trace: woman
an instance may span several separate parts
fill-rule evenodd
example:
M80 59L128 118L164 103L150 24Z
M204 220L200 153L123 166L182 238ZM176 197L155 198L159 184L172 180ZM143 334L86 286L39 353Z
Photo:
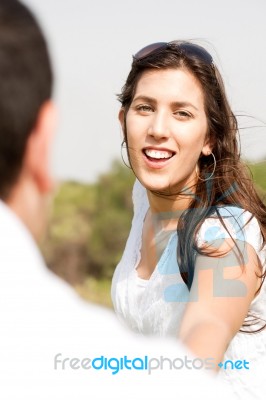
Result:
M176 41L168 43L155 43L144 48L134 56L131 70L119 98L122 104L119 115L130 165L137 179L133 190L134 216L131 230L123 257L114 274L112 288L112 297L116 313L134 330L145 334L170 335L178 336L197 356L213 359L215 369L220 369L236 387L244 389L247 380L244 373L232 379L231 370L236 367L230 363L231 368L223 369L223 360L242 360L244 369L248 370L246 362L262 360L261 356L266 354L266 336L264 328L266 317L266 289L263 283L265 272L266 207L259 198L245 167L240 159L237 122L227 100L221 76L210 54L202 47L189 42Z

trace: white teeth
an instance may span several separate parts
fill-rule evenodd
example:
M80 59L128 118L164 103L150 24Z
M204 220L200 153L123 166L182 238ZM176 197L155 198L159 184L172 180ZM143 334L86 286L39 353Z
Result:
M164 159L172 157L173 153L168 151L161 151L149 149L145 149L145 154L149 157L157 159Z

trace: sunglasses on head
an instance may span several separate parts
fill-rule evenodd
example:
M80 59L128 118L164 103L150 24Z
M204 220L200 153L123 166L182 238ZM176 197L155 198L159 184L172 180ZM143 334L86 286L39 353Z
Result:
M133 57L133 61L140 61L149 56L161 51L165 49L170 49L177 50L183 53L188 56L195 56L208 64L212 65L213 61L212 56L202 47L198 45L187 42L182 42L175 41L171 42L160 42L154 43L144 47L136 53Z

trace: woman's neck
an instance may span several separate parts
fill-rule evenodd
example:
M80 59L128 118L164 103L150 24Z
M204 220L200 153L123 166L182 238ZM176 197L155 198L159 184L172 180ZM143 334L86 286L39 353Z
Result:
M182 212L188 208L190 204L194 197L194 193L186 194L181 194L177 196L175 195L171 196L165 195L148 190L147 189L147 194L150 206L151 213L164 213L171 212L175 213Z
M172 196L164 196L161 194L152 192L149 190L147 190L147 194L150 206L149 214L151 218L160 221L159 225L164 229L169 230L176 229L176 225L178 220L180 216L184 211L184 210L188 209L190 204L193 199L193 194L188 195Z
M191 203L195 198L196 187L197 181L197 175L196 170L191 177L168 190L168 193L158 192L152 191L147 188L147 193L150 206L150 211L153 213L170 213L181 214L184 210L188 209Z

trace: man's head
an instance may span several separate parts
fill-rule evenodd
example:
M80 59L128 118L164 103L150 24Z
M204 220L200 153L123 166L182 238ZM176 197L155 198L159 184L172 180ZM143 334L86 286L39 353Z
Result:
M48 160L50 141L54 128L54 109L50 101L52 89L52 70L45 40L38 24L30 11L17 0L0 0L0 198L9 204L24 220L23 208L18 212L18 203L23 204L22 197L26 195L36 197L28 200L36 205L38 195L39 199L50 191L52 181L49 175Z

